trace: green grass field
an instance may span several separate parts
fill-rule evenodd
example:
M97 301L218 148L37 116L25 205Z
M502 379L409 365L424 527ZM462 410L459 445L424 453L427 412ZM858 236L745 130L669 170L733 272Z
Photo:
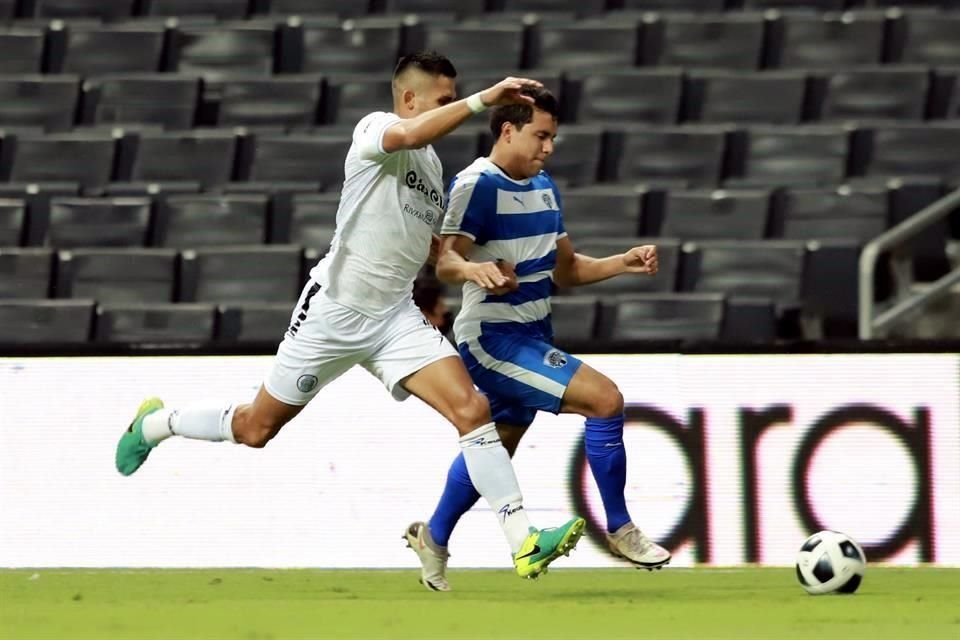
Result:
M451 638L554 638L660 638L871 639L960 639L960 570L923 568L869 568L860 592L852 596L807 596L796 583L793 569L668 569L653 573L628 569L592 571L558 569L536 582L521 580L508 571L452 570L451 581L457 591L444 594L428 592L416 583L416 571L232 570L0 570L0 639L92 639L205 638L255 640L290 638L401 638L408 640Z

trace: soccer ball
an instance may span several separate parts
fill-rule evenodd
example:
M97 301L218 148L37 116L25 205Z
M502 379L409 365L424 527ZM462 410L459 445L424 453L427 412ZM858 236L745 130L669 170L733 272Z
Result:
M847 535L833 531L820 531L807 538L798 552L796 563L796 575L803 589L812 595L835 593L850 594L854 593L860 585L866 566L866 560L862 548Z

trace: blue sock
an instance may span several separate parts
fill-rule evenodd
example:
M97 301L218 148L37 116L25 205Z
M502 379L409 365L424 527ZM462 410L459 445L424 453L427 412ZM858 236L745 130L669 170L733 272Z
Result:
M626 478L626 455L623 441L624 415L608 418L590 418L586 419L585 440L586 454L595 480L598 486L606 513L608 532L612 533L631 520L626 506L624 493Z
M446 547L452 532L461 516L469 510L481 497L472 484L462 452L453 462L448 473L446 485L434 513L431 517L428 525L431 536L436 544Z

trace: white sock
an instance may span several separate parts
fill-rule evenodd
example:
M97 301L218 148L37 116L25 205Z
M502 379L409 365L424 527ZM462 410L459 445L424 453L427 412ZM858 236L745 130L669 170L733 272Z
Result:
M494 423L491 422L476 429L460 439L460 443L469 475L476 489L488 502L500 523L510 545L512 553L516 554L529 534L530 522L523 507L522 497L509 454L502 445Z
M179 410L164 408L145 417L142 424L142 429L145 440L151 444L156 444L173 435L177 435L193 439L212 441L223 441L236 442L233 435L232 422L235 406L232 404L226 407Z

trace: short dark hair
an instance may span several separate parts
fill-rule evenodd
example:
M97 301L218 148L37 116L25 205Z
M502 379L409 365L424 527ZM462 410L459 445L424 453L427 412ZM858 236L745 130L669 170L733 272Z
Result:
M392 77L396 78L410 67L414 68L434 76L442 76L452 78L456 78L457 72L452 62L446 57L434 51L423 51L403 56L398 62Z
M424 312L432 312L438 302L445 294L445 288L441 281L429 271L425 267L417 277L414 283L413 292L413 298L416 306Z
M534 105L524 104L514 104L499 106L491 110L490 121L490 128L495 140L499 139L503 124L509 122L519 129L532 121L534 108L547 112L555 119L559 119L559 103L556 97L547 89L543 87L527 87L521 90L521 94L533 97Z

